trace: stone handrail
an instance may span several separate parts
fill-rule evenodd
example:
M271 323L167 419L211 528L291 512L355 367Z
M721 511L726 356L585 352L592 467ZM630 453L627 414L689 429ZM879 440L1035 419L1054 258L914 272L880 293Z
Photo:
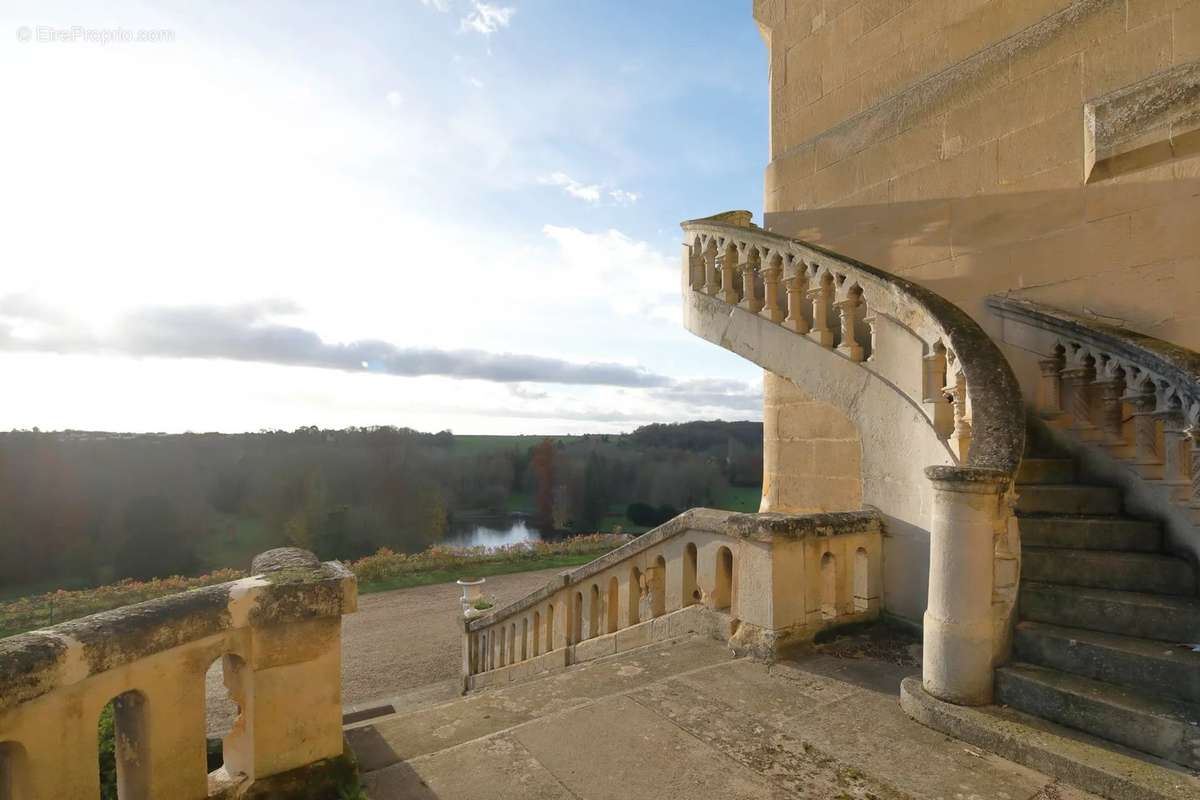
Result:
M492 673L511 675L575 663L608 652L688 631L711 631L714 624L748 650L771 649L786 640L809 637L826 624L866 618L878 613L881 519L876 511L800 515L735 513L696 507L584 566L560 574L540 589L504 607L465 620L463 677L468 690L493 681ZM676 616L707 611L728 613L715 622Z
M1004 321L1004 340L1037 354L1040 377L1037 394L1037 414L1081 439L1104 448L1111 456L1128 464L1139 477L1168 486L1170 501L1190 509L1200 509L1200 354L1153 337L1030 301L994 295L987 300L988 307Z
M686 237L685 286L778 324L869 368L880 345L880 317L885 317L920 338L926 347L922 364L909 367L920 370L920 395L911 399L927 408L928 419L941 440L952 440L960 467L985 469L1012 478L1022 455L1025 428L1019 386L1004 356L978 324L954 304L917 284L809 243L764 230L750 223L750 212L730 212L681 224ZM894 381L897 389L907 383Z
M0 782L8 781L3 798L99 797L97 721L104 707L113 702L118 786L121 798L175 798L187 800L240 795L250 786L273 797L290 797L288 786L300 775L311 787L344 767L340 691L340 619L357 608L355 576L335 561L322 564L308 552L285 547L256 557L251 577L143 602L0 640ZM240 712L223 745L224 767L210 775L206 764L205 674L215 660L221 660L226 684Z

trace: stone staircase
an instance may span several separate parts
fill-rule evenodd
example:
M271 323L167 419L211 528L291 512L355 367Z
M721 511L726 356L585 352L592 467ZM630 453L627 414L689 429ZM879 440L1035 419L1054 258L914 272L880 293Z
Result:
M1200 769L1200 654L1190 647L1200 642L1200 602L1195 565L1165 552L1159 524L1123 515L1119 489L1077 483L1073 461L1062 458L1025 458L1017 477L1023 561L1018 623L1015 634L1013 663L996 671L996 702L1194 769Z

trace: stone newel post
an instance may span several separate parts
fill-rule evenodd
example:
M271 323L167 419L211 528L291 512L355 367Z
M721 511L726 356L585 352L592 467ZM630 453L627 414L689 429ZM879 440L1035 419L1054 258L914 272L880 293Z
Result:
M925 470L935 489L931 531L928 605L924 617L923 686L928 693L944 701L962 705L982 705L992 702L994 637L992 607L995 529L1002 509L1002 497L1010 478L999 470L932 465Z

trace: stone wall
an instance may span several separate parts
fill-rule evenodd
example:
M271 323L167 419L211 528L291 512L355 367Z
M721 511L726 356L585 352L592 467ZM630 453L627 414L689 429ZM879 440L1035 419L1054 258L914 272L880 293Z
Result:
M861 508L863 500L860 439L852 421L834 405L816 400L786 379L764 370L764 455L763 498L760 510L796 513L857 510Z
M959 305L995 334L997 325L982 305L987 294L1009 292L1078 313L1094 313L1194 349L1200 349L1200 244L1193 221L1200 217L1200 150L1200 0L755 0L754 11L770 50L771 150L765 177L766 225L922 283Z

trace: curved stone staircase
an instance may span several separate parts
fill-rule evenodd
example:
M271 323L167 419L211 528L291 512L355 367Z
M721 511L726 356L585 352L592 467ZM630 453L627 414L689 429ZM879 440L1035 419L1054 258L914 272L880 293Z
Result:
M1197 573L1194 564L1164 551L1161 525L1123 514L1121 493L1117 488L1077 484L1073 460L1061 458L1027 458L1017 475L1023 566L1013 663L996 670L997 702L1194 769L1200 769L1200 651L1200 600L1196 597Z

